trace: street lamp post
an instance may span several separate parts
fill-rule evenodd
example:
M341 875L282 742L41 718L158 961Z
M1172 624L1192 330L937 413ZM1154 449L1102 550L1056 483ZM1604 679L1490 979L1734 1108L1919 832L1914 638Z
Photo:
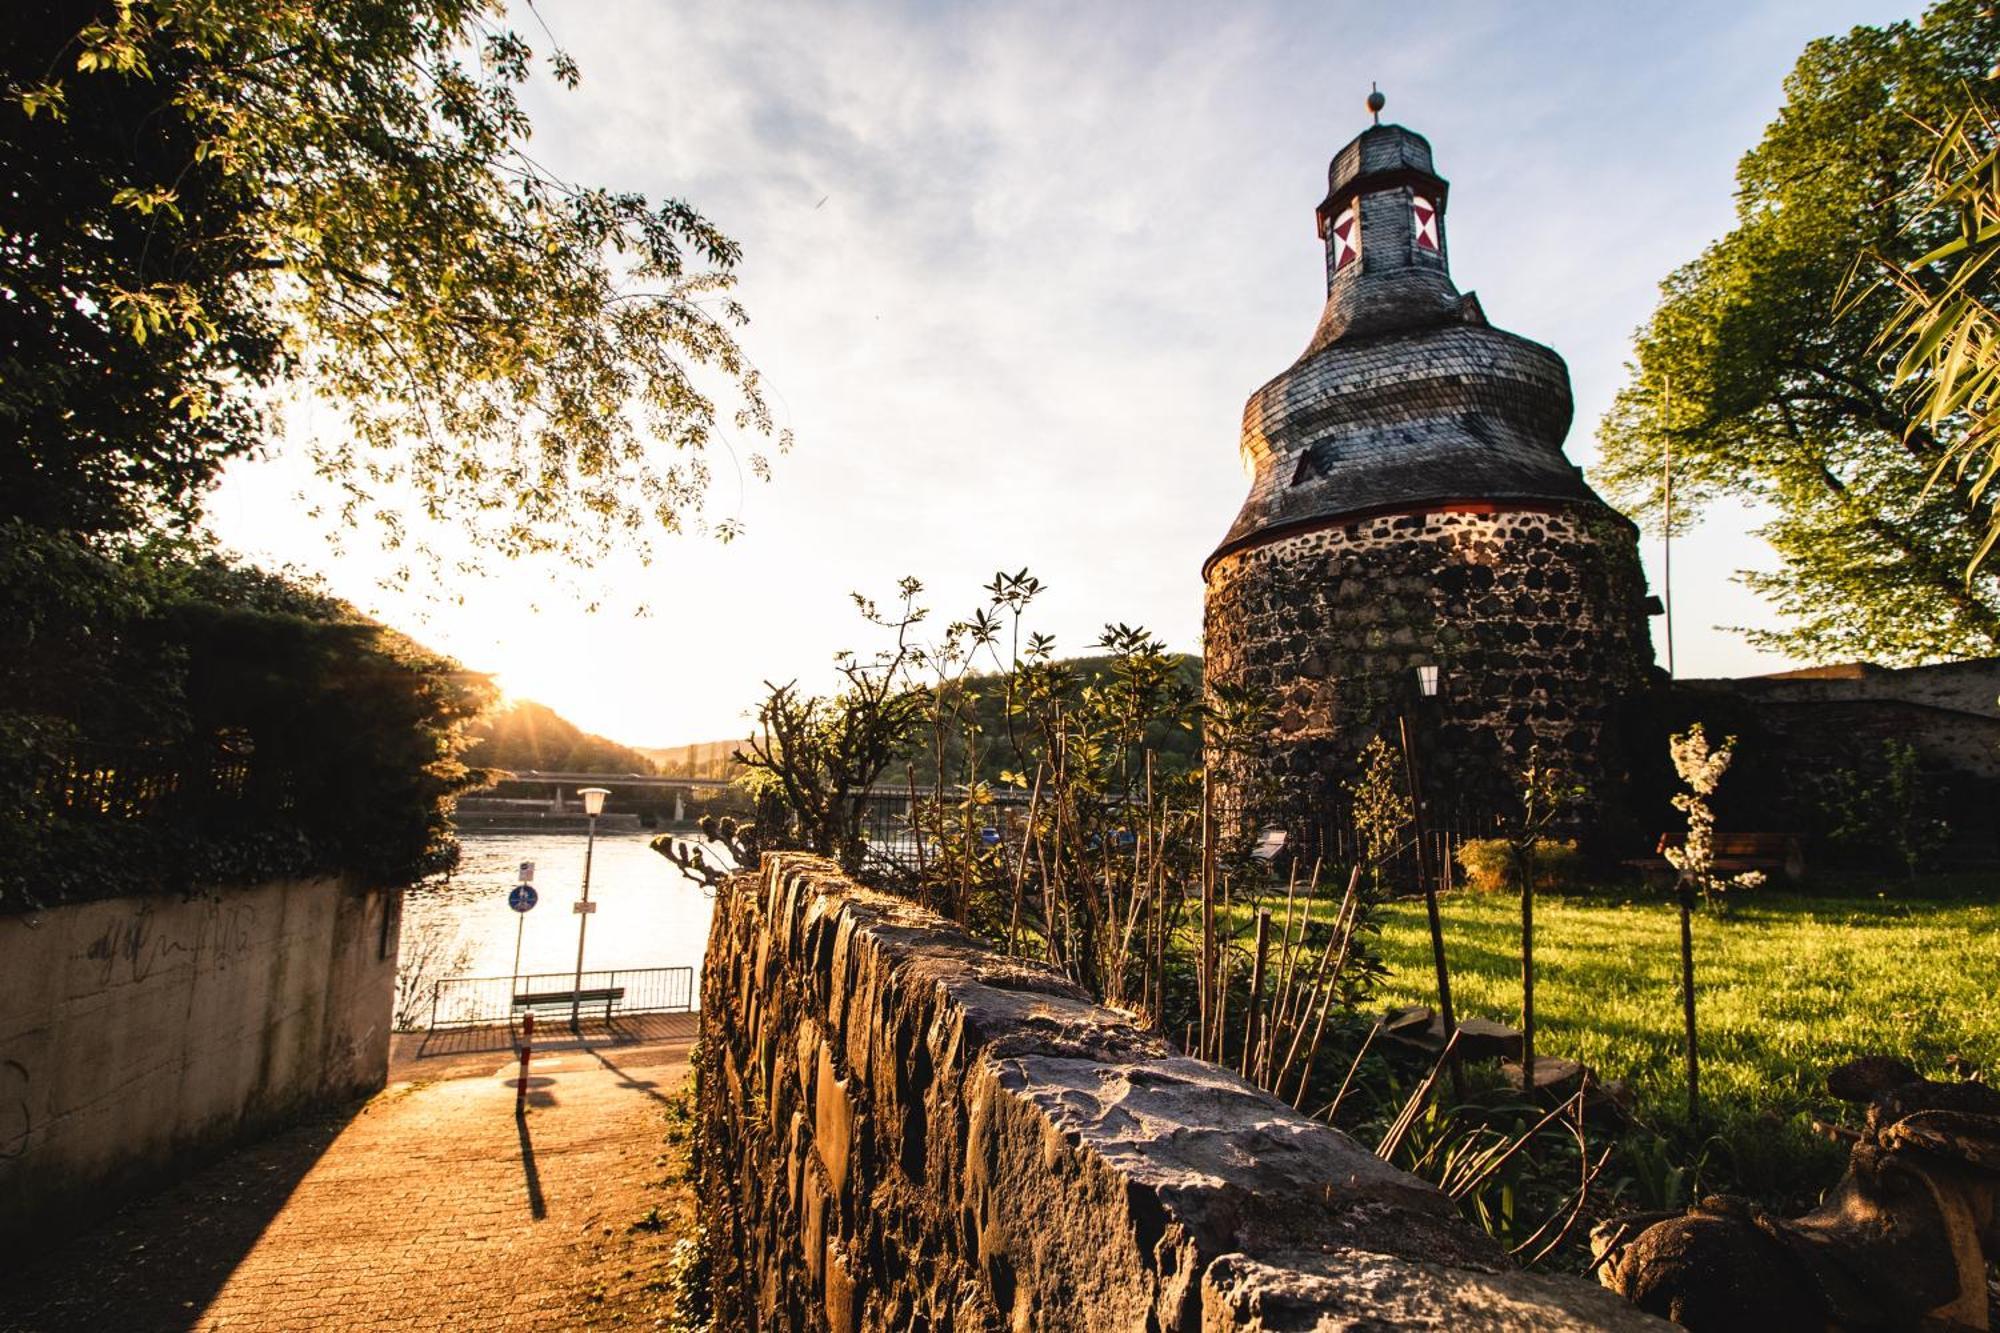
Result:
M1451 1047L1456 1030L1435 880L1427 863L1425 804L1415 732L1410 710L1405 710L1400 722L1416 844L1416 862L1418 877L1425 899L1438 990L1441 1033L1447 1048L1455 1098L1464 1102L1462 1067ZM1439 666L1425 663L1415 667L1415 682L1418 701L1436 696L1439 682Z
M580 789L578 793L589 821L589 828L581 898L573 907L579 918L578 950L575 975L572 992L572 1032L580 1036L580 1009L586 932L589 915L596 910L589 897L591 871L597 820L602 812L609 789L591 787Z

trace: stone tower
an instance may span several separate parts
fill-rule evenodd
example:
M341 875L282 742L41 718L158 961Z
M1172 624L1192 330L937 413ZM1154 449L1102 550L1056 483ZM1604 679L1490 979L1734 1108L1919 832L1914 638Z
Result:
M1231 685L1246 686L1275 710L1275 727L1208 756L1225 818L1286 827L1311 846L1328 819L1344 819L1342 787L1371 736L1396 741L1395 716L1408 707L1420 737L1431 806L1485 815L1509 808L1517 763L1534 743L1586 783L1598 806L1616 806L1625 768L1615 724L1623 702L1642 691L1653 659L1635 526L1601 501L1561 450L1573 413L1565 362L1551 349L1490 326L1475 295L1457 291L1448 269L1447 183L1435 173L1428 141L1401 126L1375 124L1341 149L1329 165L1329 193L1316 211L1326 254L1327 304L1302 357L1248 399L1240 445L1253 482L1243 509L1205 565L1205 675L1212 700ZM1438 666L1438 696L1416 701L1418 664Z

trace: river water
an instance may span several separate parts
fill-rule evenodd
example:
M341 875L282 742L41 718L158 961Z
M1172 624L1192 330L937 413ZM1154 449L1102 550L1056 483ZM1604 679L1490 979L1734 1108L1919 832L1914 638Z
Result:
M581 891L587 838L582 833L461 833L462 865L442 887L414 889L406 895L402 931L403 958L411 959L429 934L435 974L504 978L512 974L517 924L520 928L522 973L569 973L576 965L578 915L571 910ZM713 903L704 889L647 846L653 833L641 831L598 835L591 872L591 900L598 905L587 929L585 967L590 970L701 966ZM538 905L523 915L511 910L507 900L522 861L534 861Z

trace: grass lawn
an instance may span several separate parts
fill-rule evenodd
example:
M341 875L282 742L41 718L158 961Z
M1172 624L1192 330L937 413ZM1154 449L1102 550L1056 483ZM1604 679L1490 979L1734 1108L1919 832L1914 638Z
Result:
M1989 902L1807 897L1762 891L1744 895L1729 918L1698 912L1694 927L1703 1101L1723 1144L1734 1157L1761 1156L1756 1139L1783 1161L1734 1161L1725 1175L1744 1184L1795 1185L1801 1151L1824 1162L1830 1154L1808 1149L1806 1117L1839 1108L1824 1093L1825 1072L1847 1058L1876 1052L1900 1055L1931 1077L1946 1077L1949 1056L2000 1076L2000 908ZM1536 900L1538 1053L1578 1058L1605 1077L1631 1080L1643 1118L1670 1131L1685 1132L1677 913L1664 898L1545 895ZM1457 1014L1519 1022L1519 898L1460 892L1441 904ZM1420 901L1385 906L1380 950L1392 971L1378 993L1383 1004L1435 1003L1428 935Z

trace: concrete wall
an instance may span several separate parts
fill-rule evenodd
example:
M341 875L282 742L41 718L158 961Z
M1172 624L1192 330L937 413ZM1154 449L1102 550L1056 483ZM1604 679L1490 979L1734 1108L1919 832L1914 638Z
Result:
M1928 764L1989 781L2000 780L2000 657L1896 669L1858 663L1737 679L1690 679L1678 683L1685 691L1731 695L1757 708L1765 723L1808 758L1821 759L1843 749L1878 754L1884 740L1907 741Z
M366 1094L386 1080L400 891L354 891L335 879L276 883L187 900L162 897L112 899L0 919L0 1244L59 1234L116 1204L123 1195L176 1174L205 1153L281 1121L312 1102Z
M764 874L738 876L719 892L704 972L701 1045L702 1195L714 1253L718 1327L779 1330L1171 1330L1462 1327L1553 1330L1668 1328L1581 1280L1521 1274L1437 1192L1215 1066L1181 1056L1045 968L1002 957L931 913L851 885L825 860L791 855L766 858Z

